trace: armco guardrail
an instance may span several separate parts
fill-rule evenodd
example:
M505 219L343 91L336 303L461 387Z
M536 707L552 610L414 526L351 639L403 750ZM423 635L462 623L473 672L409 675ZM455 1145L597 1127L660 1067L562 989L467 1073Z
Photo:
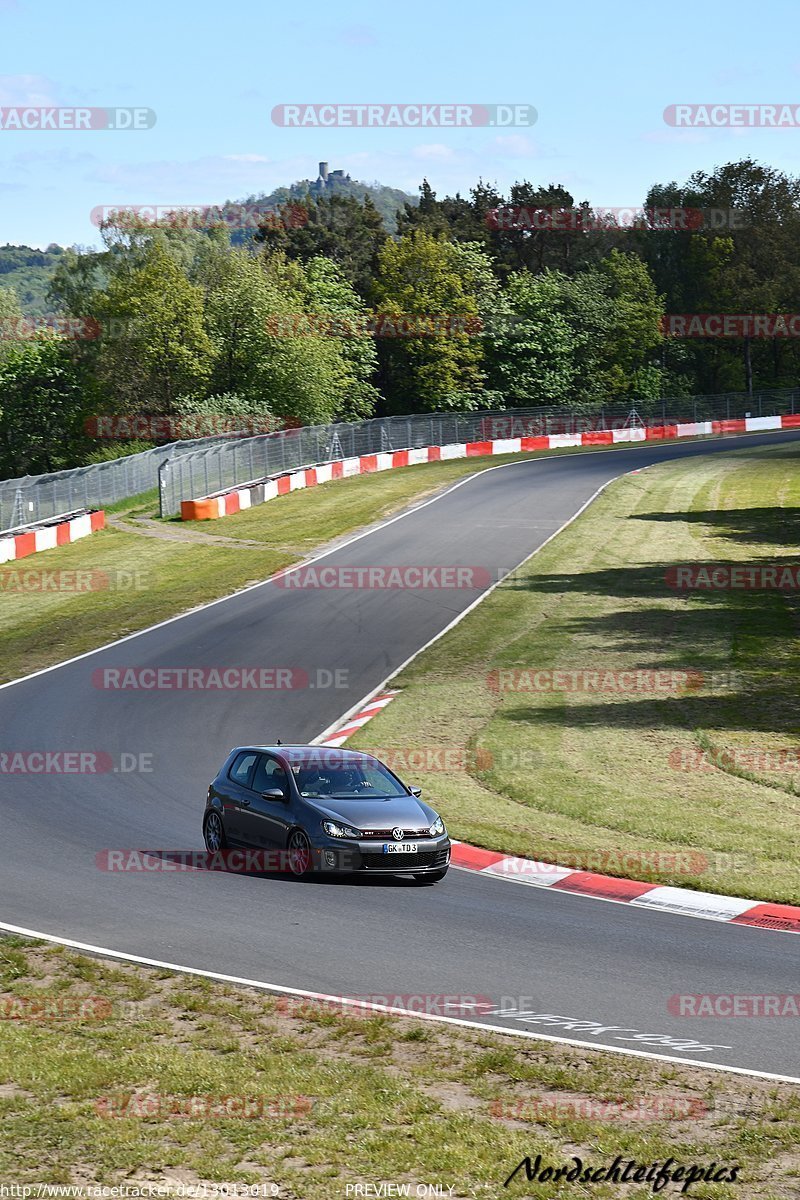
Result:
M159 469L160 506L162 517L179 514L182 502L207 497L306 466L400 450L524 436L546 436L626 427L631 424L667 425L708 420L729 420L800 412L800 388L755 393L731 393L698 397L609 405L580 409L545 407L377 418L362 422L290 429L275 433L232 441L168 458Z
M216 445L231 438L227 435L171 443L136 454L96 464L47 474L0 481L0 532L16 526L35 523L79 509L98 509L155 488L158 483L158 469L162 462L177 453L184 453L202 446Z

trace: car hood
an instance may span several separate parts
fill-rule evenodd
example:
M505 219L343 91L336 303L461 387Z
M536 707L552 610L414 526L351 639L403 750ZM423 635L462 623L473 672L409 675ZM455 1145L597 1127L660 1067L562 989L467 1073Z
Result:
M390 830L396 827L408 828L416 831L433 824L438 816L434 811L413 796L391 798L384 800L341 799L326 798L324 803L315 799L306 799L323 817L350 825L359 830Z

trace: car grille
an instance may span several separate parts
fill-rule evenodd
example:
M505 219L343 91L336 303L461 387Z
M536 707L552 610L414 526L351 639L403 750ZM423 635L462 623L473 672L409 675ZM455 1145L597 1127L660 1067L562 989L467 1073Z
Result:
M369 870L406 871L424 868L434 868L447 866L449 852L445 849L401 854L382 854L362 853L361 858L362 869Z
M385 830L365 830L360 833L360 840L380 840L384 842L393 841L392 832L393 827ZM403 827L404 840L417 840L430 837L429 827L416 830L411 830Z

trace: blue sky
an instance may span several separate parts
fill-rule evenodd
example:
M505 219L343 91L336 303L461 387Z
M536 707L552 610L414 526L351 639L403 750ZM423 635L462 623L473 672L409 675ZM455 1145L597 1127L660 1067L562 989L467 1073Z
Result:
M0 0L0 105L148 106L158 113L155 128L141 131L0 131L0 243L99 243L89 213L99 204L213 204L316 175L320 158L358 178L415 191L425 175L439 194L468 189L480 176L505 188L516 179L562 183L580 200L606 206L639 204L651 183L685 179L692 171L750 155L785 171L800 174L800 129L684 129L668 128L661 114L668 104L686 102L800 103L800 59L797 0L777 0L763 9L735 0L725 5L645 5L641 1L489 4L409 1L399 4L271 4L240 0L234 4L140 0L133 4L44 0ZM289 103L525 103L535 105L539 119L532 129L285 129L270 121L274 104Z

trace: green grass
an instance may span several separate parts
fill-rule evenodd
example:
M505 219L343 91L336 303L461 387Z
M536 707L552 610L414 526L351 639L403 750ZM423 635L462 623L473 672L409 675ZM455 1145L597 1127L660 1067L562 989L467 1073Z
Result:
M800 754L765 760L763 752L797 752L800 603L796 591L678 591L665 585L665 572L672 563L800 561L800 450L793 444L661 465L613 483L585 513L394 681L404 693L352 741L353 746L402 756L432 746L465 751L464 769L413 771L455 837L504 852L681 886L794 903L800 902ZM498 670L692 670L706 673L704 688L665 694L586 691L499 691L490 687L491 672ZM706 749L713 751L704 770L675 768Z
M571 1155L607 1167L617 1154L646 1163L662 1160L742 1166L740 1183L691 1187L695 1200L789 1200L797 1194L800 1093L798 1088L686 1067L384 1016L353 1016L309 1004L295 1007L253 990L80 956L59 948L7 938L0 940L0 1013L24 997L102 998L105 1010L90 1019L0 1019L0 1182L22 1184L276 1184L285 1200L324 1200L347 1195L347 1184L417 1184L438 1183L455 1198L513 1196L581 1198L589 1193L581 1186L502 1182L525 1156L540 1153L545 1164L570 1164ZM261 1117L168 1116L168 1105L224 1096L261 1098L267 1110ZM652 1196L650 1188L599 1184L590 1189L599 1200ZM133 1097L162 1098L153 1116L108 1116ZM580 1109L588 1100L612 1105L605 1118Z

